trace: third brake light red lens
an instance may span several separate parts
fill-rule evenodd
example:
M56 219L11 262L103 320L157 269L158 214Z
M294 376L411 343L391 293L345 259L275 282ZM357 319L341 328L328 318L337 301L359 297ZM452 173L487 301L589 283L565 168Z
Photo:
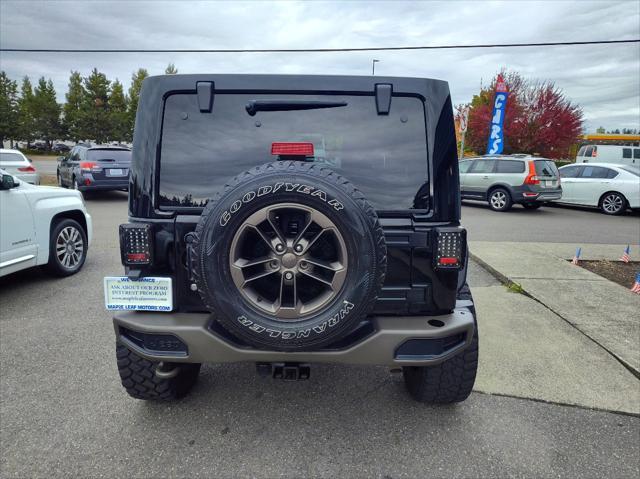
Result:
M271 155L288 156L297 156L314 157L314 147L313 143L307 142L278 142L276 143L272 143L271 148Z

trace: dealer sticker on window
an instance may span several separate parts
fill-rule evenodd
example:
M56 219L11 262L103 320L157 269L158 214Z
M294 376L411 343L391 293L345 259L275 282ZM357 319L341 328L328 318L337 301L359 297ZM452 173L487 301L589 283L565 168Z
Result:
M104 283L105 305L107 310L154 311L171 311L173 308L172 285L172 279L163 277L146 277L135 280L130 279L127 277L104 277Z

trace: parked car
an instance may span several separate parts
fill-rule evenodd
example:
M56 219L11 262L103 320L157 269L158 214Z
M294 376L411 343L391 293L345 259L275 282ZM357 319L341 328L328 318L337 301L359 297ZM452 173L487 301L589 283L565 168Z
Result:
M37 141L30 145L32 150L41 151L43 152L48 150L48 146L46 142L42 141Z
M57 143L52 146L52 151L55 152L60 153L64 153L70 151L71 148L67 145L63 143Z
M420 402L451 403L467 399L474 383L479 356L474 303L466 281L467 259L466 231L460 226L460 203L454 125L448 83L430 79L347 76L243 75L173 75L146 78L141 91L135 130L129 210L130 222L120 226L120 249L126 275L104 278L106 308L119 311L114 315L117 363L123 387L132 397L147 400L171 400L187 394L196 381L202 363L256 362L259 373L289 380L308 379L311 362L376 364L402 368L407 391Z
M552 160L525 155L505 155L503 156L487 156L465 159L459 162L460 186L462 199L487 201L490 208L496 211L508 211L514 203L520 204L527 209L537 209L546 202L562 198L562 191L558 170Z
M0 149L0 168L9 174L12 175L25 182L36 185L40 185L40 176L30 160L21 152L19 150L5 149Z
M621 165L631 165L640 166L640 147L634 146L608 145L584 145L579 150L576 157L576 163L605 163Z
M42 265L51 273L58 276L67 276L77 273L82 267L85 261L92 234L92 222L79 192L66 191L56 187L34 186L24 182L0 169L1 180L0 187L0 276L31 267Z
M104 146L89 146L79 145L72 148L69 154L59 158L57 169L58 186L75 189L82 191L109 190L127 190L129 182L129 171L131 163L131 150L127 148Z
M629 208L634 209L640 208L640 168L626 165L614 165L606 163L590 163L586 164L575 164L563 166L559 170L563 186L563 194L561 199L556 201L562 203L597 207L604 213L610 215L619 215Z

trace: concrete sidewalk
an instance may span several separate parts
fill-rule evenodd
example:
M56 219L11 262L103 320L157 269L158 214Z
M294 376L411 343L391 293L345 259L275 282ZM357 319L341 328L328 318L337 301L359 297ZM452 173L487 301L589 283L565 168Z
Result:
M568 262L575 252L576 245L551 243L470 242L471 257L502 280L519 284L527 294L561 317L605 349L640 377L640 296L632 293L626 288ZM582 259L601 259L618 260L626 245L589 245L582 247ZM640 260L639 245L632 245L632 260Z

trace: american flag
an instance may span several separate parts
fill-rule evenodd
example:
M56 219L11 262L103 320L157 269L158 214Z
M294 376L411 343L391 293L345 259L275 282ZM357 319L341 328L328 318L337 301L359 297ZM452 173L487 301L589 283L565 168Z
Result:
M572 260L572 264L577 265L579 261L581 253L581 247L578 247L574 256Z
M620 259L620 261L622 261L626 263L629 263L630 259L630 247L628 244L623 254Z
M636 276L635 281L632 287L631 286L631 290L633 293L640 294L640 271Z

